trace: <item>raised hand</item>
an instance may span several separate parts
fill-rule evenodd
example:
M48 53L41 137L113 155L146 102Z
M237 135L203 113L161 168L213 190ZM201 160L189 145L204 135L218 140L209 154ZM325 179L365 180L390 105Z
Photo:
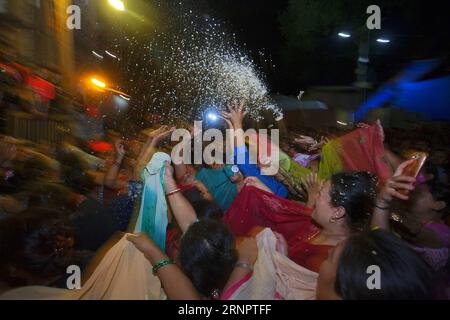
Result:
M171 183L175 181L174 176L174 169L171 164L167 161L165 162L164 171L164 180L165 184Z
M163 132L168 129L168 127L167 125L163 125L157 129L151 131L147 131L146 134L148 137L153 139L154 138Z
M401 193L397 190L401 190L414 191L414 183L416 180L416 178L409 176L403 175L403 170L415 160L408 160L399 165L394 174L387 182L384 187L379 194L377 198L377 204L379 205L388 206L393 199L396 198L403 200L408 200L409 196Z
M378 195L375 204L371 223L372 227L376 227L385 230L390 230L390 203L395 198L403 200L408 200L409 196L401 193L397 190L407 190L408 192L414 190L414 183L416 179L413 177L403 175L404 169L415 160L409 160L402 163L396 170L394 174L387 182Z
M323 183L323 182L319 181L318 177L316 173L312 173L307 175L305 179L301 179L301 182L304 188L308 195L308 199L307 206L310 207L314 207L316 201Z
M318 149L325 145L325 144L329 143L330 140L326 137L322 136L320 142L316 145L314 147L310 147L310 150L308 151L313 151Z
M380 120L378 118L376 121L376 125L378 126L383 143L385 139L384 127L383 129L383 127ZM370 125L362 122L357 124L357 127L360 128L366 129L370 127Z
M147 255L149 251L150 251L157 246L156 245L153 240L148 237L145 233L139 233L135 234L128 234L126 238L129 241L140 251L145 255Z
M247 114L245 110L245 105L242 101L238 103L230 104L228 107L229 112L223 112L221 113L222 117L226 120L228 120L227 123L232 125L234 129L242 129L242 124L244 119Z
M268 188L266 184L265 184L258 178L253 176L249 176L244 179L244 185L247 186L252 186L265 191L268 192L273 193L273 191L269 188Z
M164 128L155 135L154 138L155 139L159 142L164 140L169 137L172 133L172 132L176 130L176 127L172 127L164 126Z
M310 145L317 144L317 141L311 137L303 135L298 135L294 140L295 143L303 145Z
M322 136L322 138L320 142L311 137L303 135L299 135L294 139L294 143L295 143L303 147L309 151L311 151L319 149L326 141Z
M202 195L204 199L210 201L214 201L214 198L207 188L201 181L197 180L196 180L194 181L193 181L192 185L198 189L198 190Z

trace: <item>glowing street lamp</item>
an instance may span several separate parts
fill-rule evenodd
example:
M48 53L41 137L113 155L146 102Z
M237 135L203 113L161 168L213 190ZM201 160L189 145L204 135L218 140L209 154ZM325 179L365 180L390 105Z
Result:
M125 6L123 1L119 0L108 0L108 3L114 8L119 11L123 11L125 10Z
M379 43L385 43L383 44L387 43L390 43L390 40L388 39L378 38L376 41Z
M99 54L95 51L92 51L92 54L97 58L102 60L105 58L103 56Z
M122 93L123 94L119 94L119 97L127 101L130 101L131 99L131 97L127 95Z
M105 49L105 53L111 57L115 59L117 59L117 56L106 50Z
M129 101L131 98L131 96L123 92L110 87L108 87L107 83L106 83L98 78L94 77L92 77L91 79L90 77L89 84L91 85L96 89L102 92L108 91L114 93L118 95L123 99Z
M343 32L339 32L338 35L339 37L346 38L350 38L351 36L350 34Z
M91 80L90 80L93 85L99 88L104 89L106 88L106 83L105 83L102 81L96 78L91 78Z

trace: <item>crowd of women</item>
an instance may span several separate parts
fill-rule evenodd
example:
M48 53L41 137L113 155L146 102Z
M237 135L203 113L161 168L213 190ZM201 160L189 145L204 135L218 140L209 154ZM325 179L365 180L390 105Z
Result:
M245 105L231 105L222 115L225 122L235 133L234 158L243 155L244 163L203 165L173 164L170 157L173 147L169 138L174 129L167 126L143 131L134 139L123 141L112 135L108 138L114 146L113 150L89 155L82 143L68 138L58 146L44 146L3 136L0 145L0 289L3 299L67 297L68 266L80 266L83 276L82 293L71 298L93 298L118 297L110 291L134 292L143 285L142 299L153 297L173 299L448 299L450 295L450 230L448 216L449 193L448 136L433 140L420 135L416 140L406 133L383 129L380 123L359 125L351 130L310 134L292 132L275 147L279 155L279 173L269 177L260 171L269 164L265 158L252 165L249 160L251 149L243 134L246 113ZM428 152L429 156L417 177L406 174L406 168L414 162L407 159L412 151ZM138 265L144 266L140 273L130 272ZM120 298L137 298L132 295Z

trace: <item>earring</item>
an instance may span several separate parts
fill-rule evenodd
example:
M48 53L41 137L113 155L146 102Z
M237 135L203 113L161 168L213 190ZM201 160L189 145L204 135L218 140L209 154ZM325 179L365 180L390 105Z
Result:
M214 300L219 300L220 298L220 293L218 289L215 289L211 294L211 298Z

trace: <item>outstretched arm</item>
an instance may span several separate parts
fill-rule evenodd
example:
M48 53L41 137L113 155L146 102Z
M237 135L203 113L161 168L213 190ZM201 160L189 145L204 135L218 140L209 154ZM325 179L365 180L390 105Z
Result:
M173 164L175 173L176 180L181 184L188 184L194 181L195 179L195 170L191 167L183 163L179 163L181 164ZM172 152L182 157L184 156L184 151L187 146L183 144L178 144L173 148Z
M191 281L176 264L168 264L157 270L156 274L160 280L163 288L169 299L174 300L200 300L202 297L197 291ZM164 260L170 260L168 256L163 252L159 248L146 234L140 233L138 234L131 234L127 236L127 239L134 244L136 248L142 252L146 258L153 266Z
M253 271L253 267L258 257L258 250L257 243L255 238L244 238L238 246L239 260L230 276L228 281L224 288L223 292L225 292L246 276L248 274Z
M152 132L149 136L146 143L143 148L137 162L134 172L134 179L137 181L141 181L141 173L152 157L156 152L156 148L160 142L171 134L176 128L169 129L167 126L163 126L158 129Z
M118 176L120 169L120 167L125 156L125 150L123 145L121 141L117 140L115 144L116 157L114 162L107 172L104 178L104 185L109 188L114 189L119 189L124 188L126 184L118 180Z
M410 164L414 160L409 160L404 162L398 167L393 176L389 179L384 187L378 195L376 201L372 217L371 226L385 230L390 230L390 205L393 199L396 198L403 200L408 200L409 197L398 192L399 189L412 191L414 188L413 184L415 181L415 177L406 176L402 175L404 168Z
M243 121L247 113L246 113L243 102L238 105L229 106L229 112L223 112L222 116L227 122L230 128L234 129L235 143L235 160L242 174L247 177L253 176L258 178L263 183L275 194L282 197L287 197L288 191L286 187L272 176L261 175L261 168L254 164L250 164L250 155L245 144L245 135L243 129ZM244 164L238 162L242 159L244 160Z
M180 191L175 180L173 176L173 169L171 165L166 162L164 174L164 182L165 190L172 213L176 220L179 226L184 234L190 226L197 221L197 216L195 210L189 202Z
M315 205L318 196L321 189L323 185L323 181L319 181L318 177L316 173L312 173L307 175L305 179L301 178L301 182L306 192L308 197L307 196L308 202L307 200L306 206L309 208L313 208Z

